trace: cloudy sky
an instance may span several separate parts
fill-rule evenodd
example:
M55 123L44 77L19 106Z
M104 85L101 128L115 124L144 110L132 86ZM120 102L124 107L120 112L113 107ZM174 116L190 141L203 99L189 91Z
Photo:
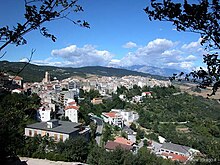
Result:
M39 31L33 31L24 37L29 41L27 45L21 46L9 45L4 51L6 54L2 60L15 61L26 61L29 57L32 49L36 49L31 63L43 65L68 66L74 67L91 66L123 66L142 65L190 70L201 65L202 61L203 49L200 45L200 39L198 34L177 32L171 23L155 21L153 22L149 21L147 16L142 9L149 5L149 0L140 0L136 1L132 0L79 0L79 4L83 6L85 12L75 14L73 18L87 20L90 24L90 29L78 27L67 20L62 20L51 22L46 25L50 32L56 36L58 41L54 42L40 35ZM24 15L23 1L3 0L0 7L0 27L7 25L12 26L19 22L23 23L23 13Z

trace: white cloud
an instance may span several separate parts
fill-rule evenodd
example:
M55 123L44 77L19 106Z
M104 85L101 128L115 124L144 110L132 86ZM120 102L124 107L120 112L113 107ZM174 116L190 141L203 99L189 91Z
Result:
M30 60L27 58L23 58L18 61L20 62L28 62Z
M124 47L122 48L128 48L129 49L137 47L137 44L133 42L130 41L128 42L122 46Z
M120 65L124 66L139 65L143 65L161 67L167 67L179 69L191 69L193 68L195 64L195 60L197 60L197 57L201 57L202 52L201 51L201 46L197 43L199 43L199 41L190 43L191 44L186 45L186 44L182 46L181 43L170 41L172 40L162 39L156 39L154 40L149 42L146 46L140 47L134 51L133 52L129 52L126 56L121 59L120 64ZM197 49L193 52L189 51L189 47L190 49L195 48Z
M65 48L60 49L52 50L51 54L56 57L60 57L69 62L69 64L68 65L73 67L92 66L106 66L112 60L113 56L114 55L105 50L98 50L92 45L86 45L81 48L80 48L75 45L72 45Z
M125 57L121 59L121 64L122 66L139 65L152 65L150 66L162 65L159 63L163 62L162 54L166 51L173 47L175 44L175 43L169 40L165 39L156 39L154 40L149 42L146 46L138 48L137 50L133 52L129 52Z
M194 42L189 42L191 43L182 45L181 49L184 51L189 52L190 52L193 53L191 52L198 53L205 53L203 48L202 47L200 43L201 42L201 38L199 38L198 41Z
M199 44L199 40L195 42L192 42L188 44L181 45L181 42L177 42L165 39L158 38L148 43L144 46L139 47L128 52L125 56L120 59L115 59L113 54L106 50L98 50L95 46L91 45L85 45L82 47L77 47L77 45L71 45L67 47L60 49L52 50L50 58L43 60L34 61L34 63L42 65L68 66L74 67L91 66L111 66L115 67L119 66L123 66L142 65L160 67L166 67L173 68L181 70L182 69L191 69L196 67L198 62L197 58L198 59L202 59L202 55L204 52L202 48ZM200 64L203 62L199 60Z
M190 55L186 57L185 60L190 61L194 61L198 58L197 57L193 55Z

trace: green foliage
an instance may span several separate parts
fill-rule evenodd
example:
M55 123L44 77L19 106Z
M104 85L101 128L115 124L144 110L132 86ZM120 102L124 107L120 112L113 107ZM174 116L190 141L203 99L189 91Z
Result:
M136 139L138 140L143 139L145 135L144 130L142 130L138 128L137 131Z
M87 163L93 165L97 164L104 165L146 165L150 164L161 165L171 165L176 163L166 160L165 160L162 158L157 157L157 156L150 153L147 148L144 147L139 150L138 153L139 154L133 154L129 151L121 149L122 148L117 148L113 151L109 152L106 151L102 148L96 146L96 147L93 148L90 153L87 160Z
M172 22L175 27L176 27L177 31L189 31L193 32L198 33L200 34L202 39L201 44L207 43L209 47L213 47L218 49L220 48L219 41L220 43L219 22L219 0L214 0L210 1L206 0L202 0L197 3L190 3L189 1L185 0L184 3L174 2L170 0L166 0L162 3L158 2L155 0L151 0L151 7L147 7L145 10L146 14L148 15L150 20L154 20L167 21Z
M201 88L205 88L208 86L212 86L212 92L210 96L215 94L219 87L220 83L220 61L218 55L218 51L220 48L220 27L219 22L220 24L219 9L219 0L203 0L196 2L186 0L182 3L177 2L173 2L170 0L165 0L161 3L156 0L151 0L151 7L146 7L145 11L148 16L150 20L168 21L173 23L177 30L178 31L188 32L188 31L200 34L201 36L200 44L203 45L205 44L207 46L205 48L208 53L203 56L203 60L207 67L206 69L200 68L199 70L190 72L190 73L185 75L185 80L191 80L198 83ZM176 79L181 80L184 74L182 71L179 75L174 74L170 79L174 80ZM216 50L216 53L212 53L213 50Z
M173 93L175 90L171 88L166 88L166 92L160 91L164 88L157 88L155 89L151 89L157 97L151 98L144 100L143 104L133 106L135 107L140 116L138 121L140 125L144 127L152 130L167 139L167 141L171 141L174 143L190 146L201 151L203 153L207 154L208 157L213 158L219 158L219 155L217 151L216 146L220 146L219 131L219 116L220 106L216 101L212 100L208 100L201 97L192 96L187 94ZM182 125L190 131L184 132L180 132L176 129L179 124ZM154 136L150 134L150 139L156 140ZM161 95L161 97L157 96Z
M103 131L103 139L102 139L105 144L108 140L112 140L113 136L112 138L112 132L111 127L107 124L106 123Z
M151 134L146 135L146 138L153 140L157 142L159 142L158 135L154 133L149 133Z
M0 159L5 159L6 156L16 156L16 149L22 147L24 144L24 136L23 138L25 123L30 123L33 119L33 112L35 112L34 108L39 107L39 99L35 95L31 96L27 96L22 94L16 94L18 93L12 94L8 93L0 96L0 145Z
M44 77L46 71L50 72L51 77L55 77L59 80L60 80L74 76L87 77L87 74L91 74L103 76L115 76L120 77L130 75L137 76L141 76L145 77L149 76L149 74L133 71L131 71L123 69L112 68L96 66L84 67L78 68L74 68L47 66L40 66L32 64L28 64L19 75L19 76L23 77L25 82L41 82ZM7 72L12 75L16 73L21 70L26 63L20 62L16 62L0 61L0 65L1 71ZM161 77L157 76L152 76L151 74L151 77L160 78L161 80Z
M88 149L88 144L86 140L82 137L72 138L69 139L64 142L54 143L53 139L52 139L47 136L42 137L38 136L34 136L36 137L28 137L25 139L25 143L24 147L18 149L18 151L19 155L23 156L30 157L53 160L58 161L75 161L84 162L86 161L89 150Z

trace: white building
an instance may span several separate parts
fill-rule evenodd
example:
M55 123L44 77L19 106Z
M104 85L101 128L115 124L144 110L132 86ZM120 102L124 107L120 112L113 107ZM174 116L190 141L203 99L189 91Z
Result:
M42 106L37 110L37 120L40 121L45 122L51 120L51 109L48 104L46 104Z
M72 106L66 106L65 111L65 117L68 117L71 122L79 123L78 122L78 112L79 108L80 107L76 106L70 105Z
M138 113L134 112L135 111L130 111L122 109L112 109L111 112L116 112L121 115L122 118L124 123L126 126L130 126L130 124L138 119L139 117Z
M60 121L56 119L54 119L46 122L39 122L29 125L26 126L25 131L25 136L32 137L39 135L43 137L44 136L48 136L52 138L56 141L65 141L65 140L70 138L71 137L73 138L79 136L84 136L88 141L89 139L89 135L90 129L88 128L83 128L82 125L83 124L71 122L65 121Z
M102 113L102 117L104 120L104 122L111 124L109 125L114 125L120 127L121 129L124 125L124 122L121 115L119 113L115 112L109 112L107 113Z

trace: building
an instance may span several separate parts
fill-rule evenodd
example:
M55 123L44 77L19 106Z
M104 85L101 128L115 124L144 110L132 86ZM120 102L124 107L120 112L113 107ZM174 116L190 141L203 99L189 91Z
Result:
M78 113L79 107L74 105L69 105L71 106L66 106L65 111L65 117L68 117L71 122L75 122L78 123Z
M131 123L137 120L138 120L139 116L137 112L136 114L136 112L123 109L112 109L111 112L115 112L121 115L122 119L123 119L124 125L130 126Z
M50 83L50 76L49 72L45 72L45 76L42 82L45 83Z
M117 148L122 148L122 149L131 151L133 148L132 146L124 144L119 143L112 141L108 141L105 146L105 148L107 151L111 151L116 149Z
M37 120L40 121L45 122L51 120L51 107L50 109L49 104L44 104L44 105L40 107L37 111Z
M102 117L104 120L104 122L109 123L111 125L117 126L121 128L124 126L124 122L121 115L119 113L115 112L110 112L106 113L102 113Z
M115 137L115 138L114 142L126 145L132 146L134 143L131 141L123 137Z
M56 119L55 119L45 122L36 123L28 125L27 126L25 129L25 136L32 137L36 136L37 135L44 136L48 135L47 136L51 137L56 141L64 141L72 137L73 138L79 136L84 136L88 141L89 133L90 129L83 129L81 123L77 123L66 121L60 121Z
M128 140L129 140L134 143L136 143L136 135L138 134L129 127L128 126L124 126L122 131L126 133L128 138Z
M102 98L93 98L91 101L91 103L95 105L103 103L102 100Z
M159 151L163 153L163 152L168 153L177 154L175 155L190 156L191 154L190 150L191 148L189 147L180 145L172 143L163 143Z
M12 76L10 77L12 81L13 86L14 85L17 85L21 88L23 88L23 78L19 76Z
M140 96L147 97L151 98L152 97L152 93L150 92L142 92L142 95Z

